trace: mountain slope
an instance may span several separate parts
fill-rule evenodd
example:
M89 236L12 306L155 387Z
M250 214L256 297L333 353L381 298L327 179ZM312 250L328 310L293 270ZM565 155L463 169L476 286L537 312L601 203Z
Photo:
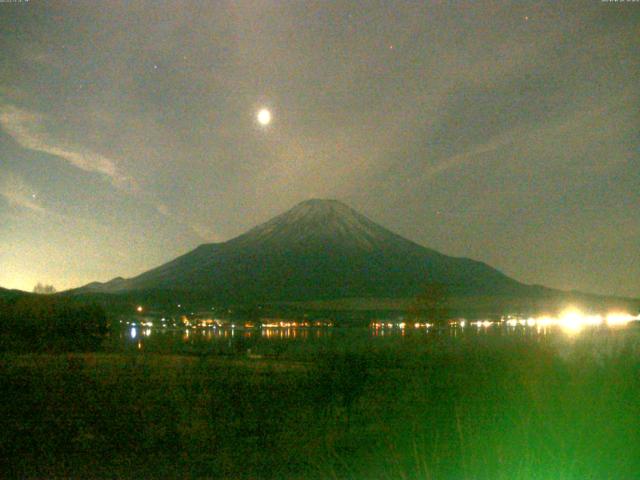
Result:
M483 263L468 259L449 257L410 241L378 225L339 201L331 200L308 200L242 235L223 243L201 245L194 250L163 265L130 279L118 278L103 284L95 282L77 290L81 292L123 292L159 290L177 292L198 292L212 299L241 301L302 300L361 297L398 297L418 294L429 283L446 284L451 291L478 294L511 294L521 292L529 288Z
M11 299L23 296L27 296L32 294L31 293L13 289L7 289L0 287L0 299Z

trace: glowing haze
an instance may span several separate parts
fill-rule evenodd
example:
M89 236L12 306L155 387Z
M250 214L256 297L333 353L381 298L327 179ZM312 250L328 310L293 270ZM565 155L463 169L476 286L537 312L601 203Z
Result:
M636 3L593 2L506 3L500 2L237 2L0 2L0 286L30 290L38 282L55 285L58 290L120 275L133 276L204 243L228 239L310 197L337 198L397 233L444 253L482 260L521 281L567 289L640 296L640 146L638 33L640 9Z

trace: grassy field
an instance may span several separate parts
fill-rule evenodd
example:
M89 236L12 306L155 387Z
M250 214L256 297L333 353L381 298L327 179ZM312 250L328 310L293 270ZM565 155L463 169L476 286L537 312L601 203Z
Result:
M366 338L361 341L284 349L277 359L148 353L43 354L4 354L0 359L0 478L131 478L378 479L637 479L640 471L640 354L637 341L578 341L568 349L552 341L524 338L473 338L454 341L435 338L391 338L373 343Z

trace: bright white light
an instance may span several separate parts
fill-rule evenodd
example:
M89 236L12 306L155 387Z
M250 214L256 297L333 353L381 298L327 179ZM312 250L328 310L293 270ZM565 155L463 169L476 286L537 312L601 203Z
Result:
M563 311L560 317L559 321L562 328L569 333L575 333L579 332L582 328L584 324L583 319L583 314L579 310L575 309L568 309Z
M586 326L594 326L601 325L603 320L600 315L586 315L573 307L562 312L559 321L560 326L568 333L576 333L582 330Z
M551 317L547 316L544 316L537 319L538 326L539 325L543 327L547 327L553 324L555 320Z
M613 312L608 314L606 318L606 322L608 326L623 326L632 321L640 319L640 315L635 317L627 313L617 312Z
M587 325L594 326L601 325L603 322L603 317L600 315L589 315L584 317L583 323Z
M493 324L493 322L488 320L477 320L479 321L471 322L471 325L475 325L478 328L484 327L485 328L491 327Z
M559 316L555 317L550 316L530 317L526 319L522 318L513 317L506 319L506 324L511 327L519 326L538 327L546 328L552 326L558 326L563 329L566 333L573 334L580 332L584 327L596 327L606 325L610 327L625 326L635 320L640 320L640 315L634 316L626 312L611 312L604 316L600 314L586 314L574 307L570 307L561 312ZM483 326L485 322L474 322L475 325Z
M271 123L272 117L271 113L268 109L264 108L257 113L257 119L260 124L264 126L265 126Z

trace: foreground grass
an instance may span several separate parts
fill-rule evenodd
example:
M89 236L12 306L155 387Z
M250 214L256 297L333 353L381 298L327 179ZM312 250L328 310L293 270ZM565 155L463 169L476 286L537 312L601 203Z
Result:
M0 478L246 478L563 479L634 479L640 471L640 352L632 341L597 351L591 343L573 348L569 353L553 344L525 339L443 342L419 338L372 345L365 341L305 351L299 345L274 360L154 354L3 355L0 365Z

